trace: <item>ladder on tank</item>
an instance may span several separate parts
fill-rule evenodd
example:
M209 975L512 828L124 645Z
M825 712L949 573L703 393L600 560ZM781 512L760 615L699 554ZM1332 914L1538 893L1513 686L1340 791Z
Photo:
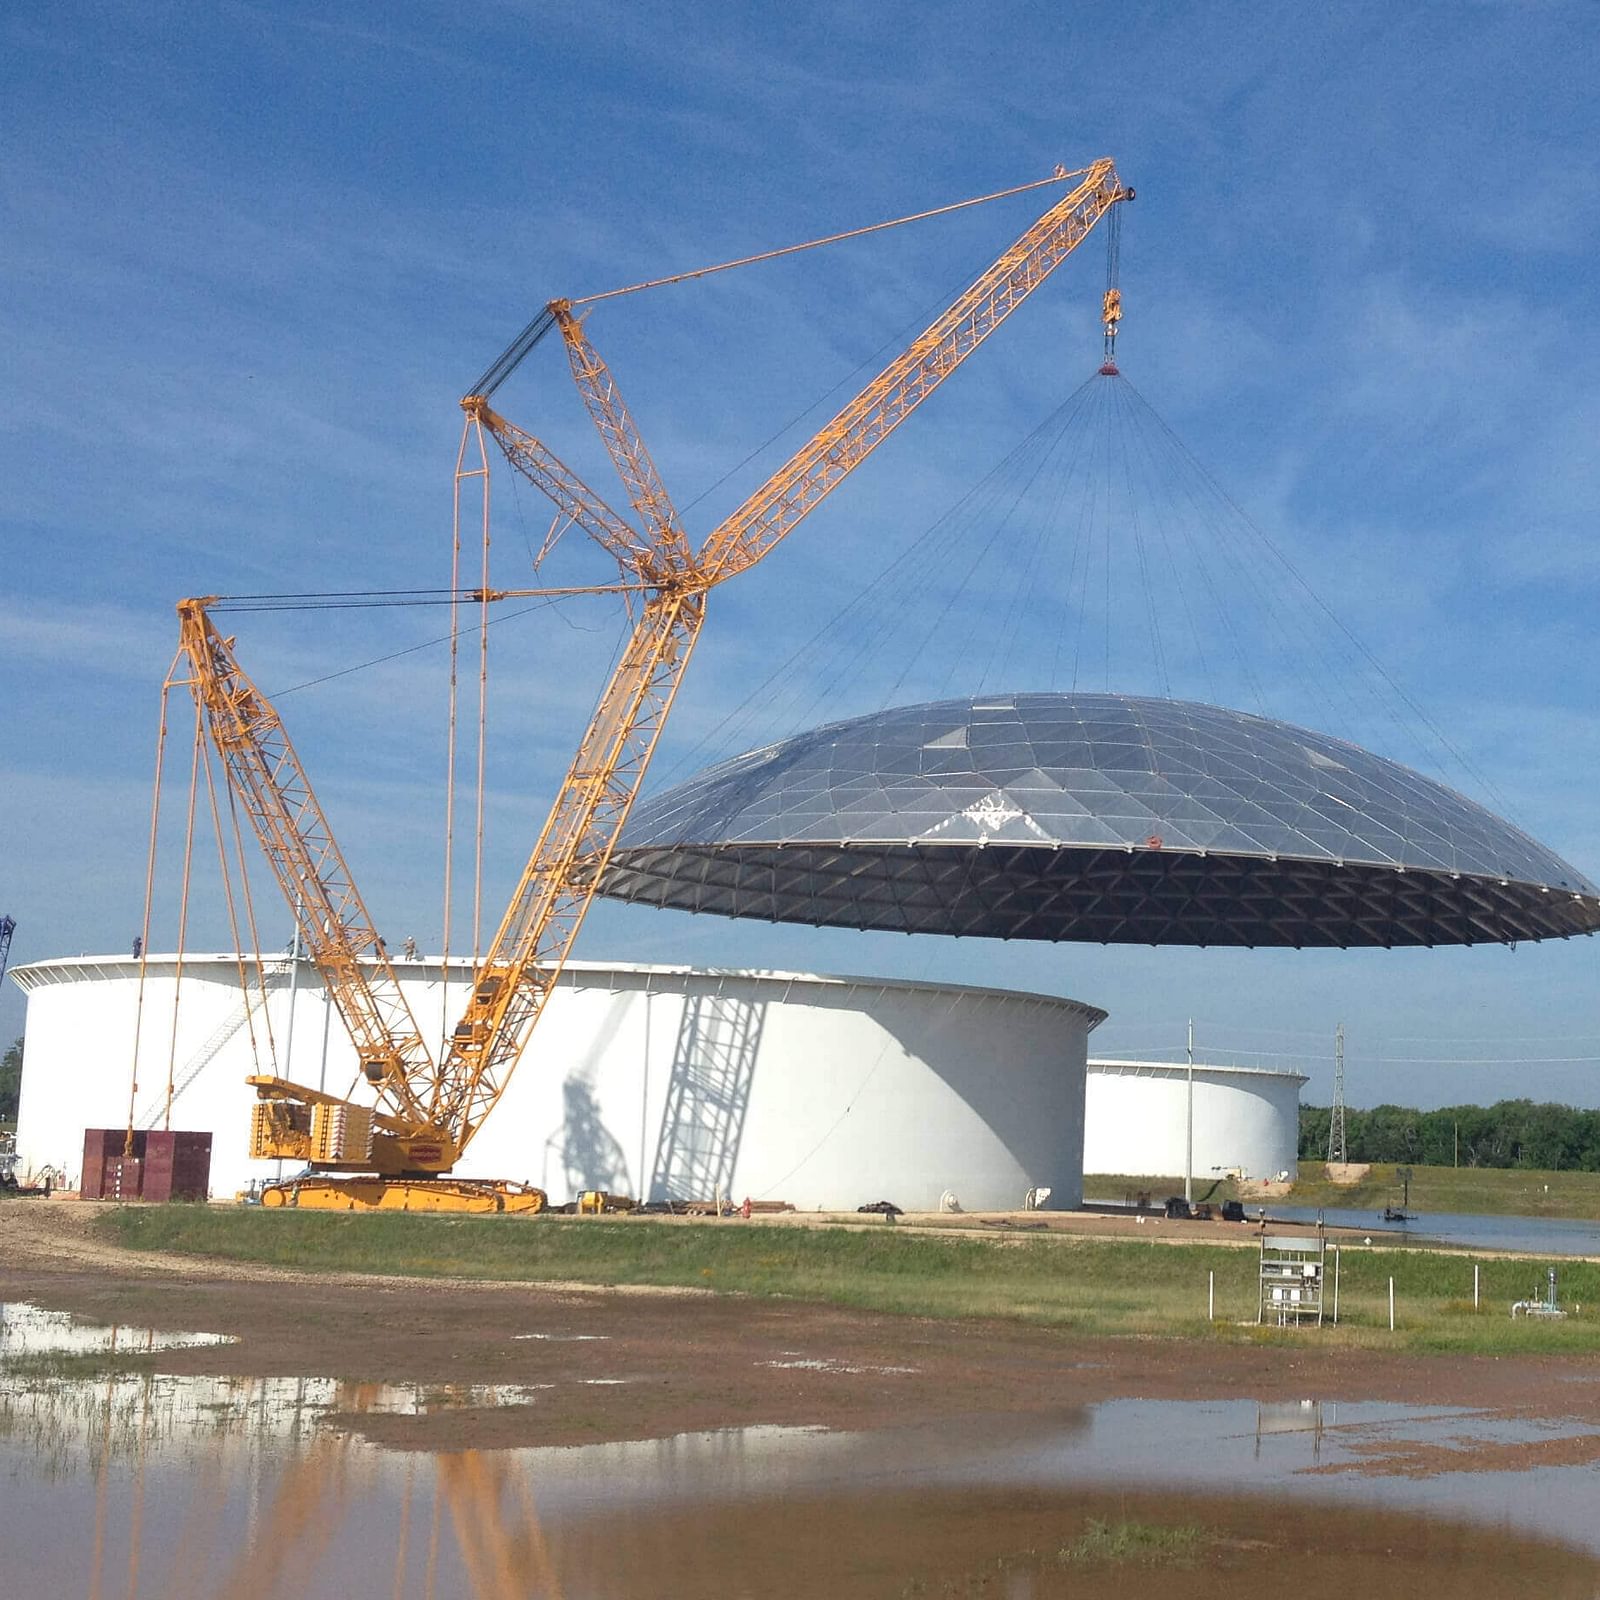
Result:
M192 1085L203 1071L248 1022L252 1022L274 988L274 980L282 977L288 966L286 961L263 971L263 982L247 989L245 996L173 1076L172 1105ZM164 1087L154 1092L134 1119L135 1125L153 1129L169 1106Z

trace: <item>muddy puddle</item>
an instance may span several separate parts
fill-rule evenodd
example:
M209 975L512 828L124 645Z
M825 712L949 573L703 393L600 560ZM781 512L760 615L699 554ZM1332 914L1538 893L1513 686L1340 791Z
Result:
M476 1420L515 1406L537 1414L560 1386L645 1380L623 1370L520 1385L346 1383L332 1377L195 1377L161 1371L163 1352L203 1344L209 1336L100 1328L28 1306L0 1306L0 1564L7 1596L508 1597L981 1596L1009 1600L1294 1592L1298 1596L1414 1597L1423 1584L1491 1596L1597 1596L1600 1583L1600 1440L1572 1420L1380 1403L1113 1400L1040 1412L857 1432L755 1426L632 1442L515 1449L428 1448L430 1422L458 1446ZM854 1374L822 1350L798 1350L766 1363L780 1383L786 1369Z

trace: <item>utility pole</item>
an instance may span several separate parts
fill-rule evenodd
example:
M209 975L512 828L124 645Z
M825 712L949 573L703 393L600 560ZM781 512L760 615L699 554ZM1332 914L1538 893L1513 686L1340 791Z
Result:
M1194 1025L1191 1017L1187 1027L1187 1075L1186 1122L1185 1201L1192 1204L1193 1198L1194 1066Z
M1344 1027L1342 1021L1337 1025L1335 1038L1336 1054L1335 1089L1330 1124L1330 1131L1327 1160L1329 1164L1345 1164L1348 1160L1345 1120Z

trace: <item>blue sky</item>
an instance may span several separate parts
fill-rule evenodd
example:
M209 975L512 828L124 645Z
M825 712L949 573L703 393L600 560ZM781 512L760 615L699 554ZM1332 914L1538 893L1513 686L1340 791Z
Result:
M427 586L444 582L458 396L539 304L992 190L1109 153L1140 195L1125 220L1123 367L1143 395L1448 736L1518 822L1590 875L1600 874L1597 463L1600 189L1594 83L1600 20L1588 4L911 6L517 5L93 5L13 6L0 23L0 404L2 903L19 921L13 960L124 947L139 924L156 701L180 594ZM1203 1047L1244 1061L1301 1054L1326 1098L1334 1022L1348 1025L1351 1100L1435 1103L1516 1093L1600 1102L1600 995L1593 943L1424 952L1209 952L994 945L774 928L604 905L586 927L582 956L789 967L1036 986L1106 1006L1106 1048L1170 1051L1194 1015ZM682 506L948 296L1042 207L1032 195L930 225L601 308L589 331L612 363ZM1093 241L766 565L718 598L662 761L680 771L733 707L1092 372L1103 257ZM282 707L382 927L437 939L443 656L436 648L284 697ZM581 611L498 628L488 847L490 900L504 892L545 808L615 641L602 615ZM239 617L239 652L274 691L437 635L432 612ZM555 353L547 346L497 399L610 491ZM522 582L545 519L500 476L495 576ZM700 532L783 458L770 448L690 515ZM195 905L192 942L224 942L216 897ZM1268 686L1276 713L1316 721L1289 683ZM805 704L819 715L857 710L818 681ZM6 986L0 1031L21 1028L21 996ZM738 724L765 741L759 704Z

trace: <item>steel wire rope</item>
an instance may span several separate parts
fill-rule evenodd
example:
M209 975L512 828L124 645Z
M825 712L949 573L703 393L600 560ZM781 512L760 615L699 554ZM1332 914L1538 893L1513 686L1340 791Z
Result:
M1103 616L1102 621L1103 643L1103 692L1109 694L1111 690L1111 656L1113 596L1113 481L1110 469L1110 438L1108 432L1105 437L1103 481L1105 492L1105 513L1103 548Z
M1072 415L1079 388L1048 420L1048 429L1039 429L1030 437L1029 444L1042 437L1049 438L1044 449L1025 472L1006 505L1003 515L994 518L988 538L978 547L960 580L952 587L937 618L927 629L921 642L908 659L907 668L917 662L935 640L947 638L947 622L960 604L976 593L975 576L993 565L989 558L1011 528L1035 483L1046 469L1062 428ZM982 690L992 670L1002 633L997 630L991 638L989 653L983 668L970 683L974 692ZM938 694L941 699L949 696L962 663L960 656L950 651ZM892 691L898 693L904 674Z
M1072 548L1063 593L1060 622L1057 627L1049 682L1052 688L1059 690L1064 682L1062 665L1065 647L1070 639L1076 653L1081 637L1081 602L1078 606L1079 620L1074 619L1075 596L1079 593L1078 576L1081 562L1088 563L1093 539L1094 521L1089 489L1092 481L1092 435L1086 428L1073 459L1074 475L1082 464L1083 486L1076 498L1077 508Z
M714 481L684 505L684 513L695 507L826 403L833 396L880 360L885 351L903 346L908 333L925 326L930 312L924 310L885 339L875 350ZM784 666L764 680L755 691L715 725L694 747L667 767L668 782L716 736L728 730L729 721L756 704L760 694L788 668L792 668L807 649L819 643L833 623L841 621L844 613L839 613L788 659ZM903 556L890 563L857 598L863 599L883 583L894 569L905 561ZM912 571L925 573L930 584L939 564L931 562ZM939 308L948 303L949 294L929 303Z
M1027 475L1008 507L1005 516L996 520L987 540L978 548L960 581L951 591L937 620L928 631L927 640L942 635L946 623L957 603L968 591L975 573L986 563L995 545L1007 529L1022 498L1043 469L1044 463L1042 459ZM1075 414L1075 405L1088 387L1088 381L1075 390L1055 413L1024 442L1031 446L1048 426ZM941 684L940 697L947 697L958 662L952 657ZM896 694L904 678L904 671L894 687ZM914 656L906 669L918 658Z
M1084 643L1089 624L1089 586L1095 566L1102 522L1098 505L1100 476L1094 463L1100 435L1093 426L1085 426L1082 458L1083 478L1079 502L1077 536L1074 543L1074 557L1066 600L1067 626L1062 636L1072 642L1073 668L1069 688L1076 691Z
M966 516L951 519L921 545L924 559L901 576L890 603L868 607L864 624L853 636L849 650L832 656L831 669L817 675L807 701L797 701L789 719L791 728L808 725L819 708L835 703L845 685L862 686L870 666L882 661L887 669L894 658L898 637L911 618L920 614L964 539L968 526L991 514L999 499L998 485L991 483L963 507ZM898 685L884 685L880 693L861 693L860 700L884 710L898 691ZM879 583L874 599L885 586Z
M687 514L791 432L841 391L878 363L888 352L904 350L909 339L925 329L934 317L943 311L982 274L989 264L987 259L975 269L965 272L943 293L924 302L922 309L888 335L874 349L742 458L683 505L682 513Z
M1047 418L975 484L968 489L911 544L882 567L878 574L770 673L667 769L668 782L718 740L727 742L750 721L774 684L795 679L797 666L812 655L835 631L848 626L853 616L907 572L931 585L943 565L932 557L929 545L955 544L962 530L961 515L979 495L996 495L996 485L1053 418ZM885 699L898 693L911 664L907 663Z
M1195 531L1185 518L1180 524L1190 559L1210 599L1211 607L1231 652L1240 677L1259 714L1265 718L1267 711L1264 692L1242 642L1232 609L1217 586L1211 565ZM1174 478L1181 488L1186 488L1181 479ZM1192 491L1188 492L1192 507L1194 502Z
M476 594L474 590L441 588L400 590L284 592L218 596L206 608L212 614L381 608L388 609L410 606L443 605Z
M948 693L948 680L935 685L932 675L938 658L954 663L957 649L935 608L947 608L960 598L965 585L958 583L950 590L948 580L963 551L969 548L975 531L983 527L1000 528L1007 522L1021 490L1014 487L1009 473L1011 461L989 478L982 495L971 498L944 524L938 538L928 545L926 562L891 605L881 609L877 636L864 640L861 655L881 661L883 673L875 707L880 711L907 697L937 699ZM925 687L908 688L921 675Z
M1153 661L1164 699L1172 699L1170 677L1167 670L1159 620L1159 612L1154 593L1137 500L1131 460L1125 428L1119 427L1115 431L1121 447L1120 455L1129 521L1132 527L1140 579L1144 594ZM1113 419L1117 416L1123 397L1120 391L1113 387Z
M1071 690L1077 692L1084 663L1084 647L1088 634L1090 602L1088 597L1095 568L1097 549L1100 542L1110 540L1105 520L1099 510L1104 477L1096 465L1097 446L1102 436L1092 434L1088 459L1089 480L1086 484L1084 507L1087 535L1084 546L1084 560L1079 582L1076 622L1073 632L1073 666Z
M261 1057L253 1019L254 1000L251 995L227 851L227 841L222 825L211 752L208 748L204 764L209 808L219 857L219 874L223 889L240 990L244 1003L244 1022L249 1043L252 1063L259 1073ZM265 994L264 974L258 962L257 975L263 998Z
M1378 657L1321 596L1273 539L1248 515L1183 444L1152 408L1150 413L1160 427L1172 437L1176 449L1184 455L1222 501L1226 503L1306 596L1319 613L1332 624L1390 691L1463 771L1484 787L1501 810L1511 817L1511 807L1489 778L1452 742L1388 671Z
M169 1128L185 963L194 847L194 837L202 757L207 749L203 703L196 695L194 709L194 733L189 792L186 810L183 863L181 876L177 940L163 1120L163 1128ZM131 1104L125 1155L132 1156L133 1112Z
M1070 430L1070 416L1045 447L1039 472L1024 486L1018 502L1029 497L1036 483L1043 479L1038 498L1042 502L1028 519L1031 534L1005 614L991 642L990 654L974 688L1003 692L1016 681L1012 676L1019 648L1025 638L1024 620L1030 609L1029 602L1037 598L1045 553L1055 542L1050 537L1065 490L1069 469L1060 471L1060 453ZM994 685L990 677L998 666L1004 680ZM1079 387L1090 395L1094 392L1086 385Z
M1281 585L1275 592L1280 597L1287 594L1297 626L1289 631L1292 639L1305 640L1304 653L1315 673L1301 676L1300 688L1314 693L1320 680L1336 686L1350 708L1349 740L1361 747L1388 741L1390 729L1396 742L1391 747L1397 757L1409 758L1417 742L1417 730L1401 716L1392 697L1384 697L1376 681L1352 651L1338 649L1338 640L1293 590ZM1261 570L1260 562L1241 557L1252 572ZM1227 538L1228 519L1220 519ZM1336 731L1336 722L1326 731Z
M1171 450L1166 433L1148 425L1147 418L1161 421L1129 382L1124 394L1128 403L1131 428L1145 443L1151 460L1164 462L1164 480L1183 494L1196 521L1208 535L1219 554L1237 576L1241 589L1254 594L1261 624L1277 636L1281 653L1302 691L1319 706L1319 714L1328 716L1330 731L1343 725L1352 732L1361 722L1359 702L1351 695L1336 661L1322 651L1316 631L1292 628L1259 575L1259 565L1235 552L1227 518L1220 515L1196 481L1184 457ZM1341 714L1323 684L1342 695L1348 710ZM1232 608L1223 606L1223 621L1232 623ZM1235 644L1236 655L1243 653L1235 631L1229 642ZM1319 670L1306 671L1308 663Z
M866 663L880 658L888 660L899 629L921 610L923 602L932 594L955 552L966 539L968 527L993 514L992 507L999 503L1004 487L1003 462L921 535L893 566L896 583L893 603L868 607L865 625L855 634L849 654L834 655L831 676L821 676L814 686L808 708L795 714L802 722L814 708L832 701L842 684L860 682ZM887 574L882 571L858 600L873 598L886 587ZM891 688L882 698L880 710L897 690Z
M815 399L707 487L686 503L683 509L685 513L697 506L736 474L773 446L781 437L790 432L841 390L878 362L888 350L902 348L908 336L926 326L931 316L949 304L960 290L972 282L983 269L981 265L976 272L963 273L957 287L928 302L922 311L889 336L872 352ZM684 763L679 760L669 771L669 776L679 771ZM1000 198L1004 195L1022 191L1011 190L988 198ZM727 721L726 717L712 732L719 732ZM702 740L695 750L703 749L706 741ZM751 703L748 698L737 710ZM937 569L931 566L927 570L930 575ZM728 265L739 265L745 263L737 262ZM961 209L957 206L943 209ZM1038 187L1036 183L1025 187ZM650 287L655 285L642 285L637 287ZM873 229L859 230L868 233ZM678 279L662 280L676 282ZM791 665L795 658L791 657Z
M1082 598L1079 646L1085 685L1090 680L1089 652L1097 646L1107 657L1109 653L1110 611L1111 511L1109 476L1106 467L1110 455L1105 430L1096 430L1092 437L1088 459L1092 477L1089 495L1091 538L1086 550L1086 565L1082 582Z
M1112 469L1112 421L1109 402L1102 400L1096 412L1097 423L1091 460L1096 463L1096 503L1103 503L1103 516L1100 521L1099 589L1101 600L1097 631L1101 645L1102 691L1110 693L1112 679L1112 645L1116 610L1113 599L1119 567L1117 535L1116 479ZM1101 389L1096 392L1103 395L1107 392Z
M1024 576L1020 592L1022 597L1042 600L1053 593L1058 541L1053 535L1060 525L1066 498L1076 471L1076 457L1069 456L1053 476L1047 505L1041 507L1038 516L1040 536L1035 546L1034 559ZM1025 663L1034 643L1025 624L1025 614L1020 606L1014 624L1009 618L1005 628L1005 655L1000 667L1005 680L1014 683L1031 675ZM1036 687L1049 687L1037 662L1033 672ZM1075 431L1072 437L1074 446L1079 442ZM1066 442L1065 433L1058 446Z
M989 495L981 507L975 499L966 507L967 519L951 519L946 540L951 558L971 544L968 528L990 527L990 545L1007 530L1026 498L1032 483L1051 461L1081 396L1081 384L1014 447L988 475ZM965 598L975 593L973 574L986 564L980 558L947 592L939 615L899 651L900 668L884 699L882 709L905 691L905 684L937 645L948 645L945 621ZM948 694L960 660L946 649L947 667L938 688L926 691L941 697ZM932 596L937 580L950 571L949 560L930 565L921 593ZM968 685L979 689L992 669L995 647L1005 628L1002 623L984 667ZM913 606L899 607L895 620L909 630L918 612ZM1038 450L1038 463L1029 469L1029 459Z
M792 733L814 721L819 708L833 702L843 683L860 681L866 662L885 656L898 628L919 611L965 538L968 524L982 519L999 500L1001 489L998 471L987 476L886 568L790 659L788 678L795 685L787 700L788 710L772 719L776 727ZM831 632L843 632L848 612L865 610L865 624L852 633L847 650L825 650L821 647ZM797 670L815 655L830 664L813 679ZM888 586L891 577L895 580L894 605L871 605ZM897 690L890 688L882 697L880 709ZM753 720L755 707L753 701L744 720Z
M1227 552L1218 550L1216 522L1175 461L1157 447L1160 441L1141 426L1140 415L1129 403L1127 413L1131 433L1145 444L1145 456L1162 488L1161 503L1171 504L1189 552L1189 568L1198 571L1209 602L1213 628L1225 646L1234 676L1241 681L1260 715L1267 715L1266 694L1234 606L1230 603L1228 580L1219 583L1211 558ZM1244 575L1244 588L1249 588L1249 572ZM1218 696L1219 702L1226 703L1225 696Z
M1098 479L1094 469L1094 433L1088 433L1085 461L1085 475L1079 519L1081 562L1074 570L1074 582L1068 594L1069 637L1072 643L1072 671L1069 690L1076 691L1088 618L1088 589L1100 527L1096 501Z
M1046 519L1031 508L1036 490L1042 495L1041 483L1051 465L1059 434L1041 455L1038 466L1020 488L1015 503L1007 513L1006 524L1020 524L1017 536L1001 545L1001 559L995 563L996 571L1008 566L1014 574L1004 611L997 624L985 620L984 613L990 609L980 601L974 607L974 633L980 637L985 628L989 635L987 656L971 687L978 692L1003 692L1007 686L994 681L996 670L1010 657L1020 615L1025 607L1029 584L1037 568L1040 550L1046 535Z
M205 605L209 614L264 612L310 612L322 610L385 609L479 603L486 597L483 585L464 587L398 591L334 591L299 593L290 592L247 596L218 596ZM629 595L646 591L649 586L641 581L622 581L611 583L556 586L533 589L513 588L489 588L486 595L490 603L519 598L562 600L609 594Z
M1042 548L1055 551L1059 541L1053 535L1061 524L1069 493L1073 493L1090 445L1091 428L1075 425L1094 404L1094 381L1084 381L1079 391L1084 399L1065 423L1056 446L1061 464L1048 505L1037 512L1045 538ZM1066 637L1066 607L1072 593L1072 577L1077 569L1078 541L1074 541L1062 595L1061 616L1053 627L1054 647L1050 673L1046 676L1042 660L1037 670L1044 689L1055 685L1062 638ZM1010 679L1028 634L1021 626L1022 610L1010 625L1011 636L1006 643L1005 674ZM1050 566L1053 577L1059 570L1059 558ZM1031 584L1023 584L1026 595L1033 591ZM1051 581L1050 593L1057 589ZM1046 594L1042 583L1039 594Z
M1355 654L1332 647L1336 638L1319 622L1300 591L1268 583L1256 542L1244 536L1252 531L1250 523L1205 474L1198 480L1215 509L1206 514L1222 551L1260 597L1260 606L1268 627L1276 627L1284 643L1284 657L1302 693L1326 707L1328 731L1338 731L1341 721L1351 742L1362 745L1372 742L1372 724L1351 684L1362 690L1366 705L1395 731L1402 751L1410 751L1416 733L1397 712L1393 699L1384 697ZM1325 683L1338 693L1349 710L1344 717L1329 704L1321 689ZM1189 454L1174 437L1172 452L1181 467L1189 469ZM1161 418L1151 410L1155 425L1164 428ZM1194 471L1184 470L1185 481L1194 481ZM1293 626L1279 611L1293 619Z
M163 681L159 703L157 748L154 768L145 883L144 905L139 939L138 980L136 989L129 1069L128 1127L132 1129L138 1092L141 1036L146 990L160 828L160 813L164 784L164 770L170 694L174 686L174 674L184 654L181 649L174 654Z
M459 638L466 630L457 629L450 632L386 654L368 659L286 688L273 690L269 698L277 700L292 694L429 649L449 644L453 638ZM491 618L488 623L490 627L535 613L583 596L575 595L561 595ZM595 632L600 630L581 628L578 631Z
M1063 525L1065 507L1083 466L1088 429L1076 427L1063 431L1062 442L1066 447L1049 507L1041 512L1042 524L1047 533L1052 533ZM1036 668L1041 688L1055 688L1061 642L1065 634L1063 604L1061 617L1054 620L1049 630L1055 640L1050 671L1046 674L1041 656ZM1013 639L1008 642L1005 671L1009 678L1015 670L1011 662L1019 657L1028 636L1019 624ZM1048 591L1053 607L1057 587L1054 579L1059 570L1058 557L1051 567L1051 581L1048 588L1041 582L1039 593L1041 597ZM1075 540L1066 583L1060 591L1063 601L1071 594L1071 574L1075 569L1077 545ZM1091 403L1094 391L1091 383L1083 384L1086 407ZM1047 539L1047 546L1054 554L1060 542L1054 537Z
M541 564L540 553L536 553L532 545L528 527L528 521L520 490L521 473L514 469L509 475L512 493L512 499L518 527L528 558L530 571L537 573ZM547 554L553 549L555 538L547 535L541 552Z
M445 1060L450 1022L449 977L455 932L454 915L459 742L460 587L462 553L462 489L469 433L464 429L458 451L453 487L453 511L450 550L450 575L449 648L446 671L446 731L442 828L440 957L441 965L441 1025L437 1060ZM481 498L486 504L491 490L487 455L480 426L477 430L482 463Z
M1202 549L1187 518L1177 517L1184 554L1173 556L1173 542L1159 508L1176 499L1176 481L1171 464L1153 449L1126 400L1125 380L1120 373L1114 380L1114 395L1122 417L1124 439L1142 447L1141 456L1152 484L1152 511L1169 568L1177 574L1198 572L1217 618L1212 625L1221 638L1231 646L1235 666L1251 686L1250 663L1235 634L1229 632L1230 616L1211 579ZM1206 683L1206 698L1221 705L1229 697L1213 667L1203 641L1202 627L1186 586L1179 575L1179 592ZM1254 698L1261 708L1262 696L1258 686L1254 686Z
M259 930L244 843L243 829L238 814L237 797L234 785L228 780L224 769L224 790L227 798L241 898L245 908L245 918L251 941L251 953L255 968L258 989L261 995L263 1032L266 1036L268 1063L275 1076L277 1067L276 1043L268 1000L265 968L262 960ZM251 1031L252 1051L256 1051L255 1034ZM259 1054L255 1058L259 1066Z
M870 354L836 382L713 482L684 504L684 512L692 510L740 471L764 453L785 434L791 431L835 394L881 358L885 351L903 346L907 333L925 327L931 313L926 308L898 331L887 338ZM773 673L731 713L720 720L706 736L668 768L668 781L682 770L689 760L705 748L712 738L725 730L731 718L752 705L761 691L768 686L779 674ZM935 313L947 306L960 290L975 280L976 273L968 272L959 280L959 287L929 302ZM671 278L633 286L630 290L610 292L615 293L630 292L634 289L653 287L663 283L680 281L684 278L700 276L704 273L690 273ZM981 198L988 199L1000 198L1056 179L1050 179ZM936 215L980 202L970 201L921 215ZM767 255L724 264L724 266L742 265L754 260L766 260ZM826 624L807 644L815 644L827 629ZM869 227L841 237L853 237L857 233L877 231ZM785 665L792 665L800 652L795 652ZM875 581L881 581L886 575L886 568ZM589 297L593 299L610 298L606 296ZM789 251L779 251L770 254L785 254ZM834 242L830 239L817 243ZM985 268L980 266L978 274ZM908 218L901 221L919 219ZM720 267L711 270L724 270Z
M698 279L735 268L751 265L948 214L1088 175L1090 168L1067 170L1058 166L1050 176L983 195L786 246L776 248L696 269L574 298L571 305L592 304L646 290Z
M1217 683L1197 613L1195 601L1191 597L1191 584L1186 581L1187 563L1176 553L1166 518L1156 514L1153 520L1165 559L1164 570L1172 576L1178 595L1179 602L1192 642L1207 700L1213 703L1219 699ZM1142 481L1151 482L1157 475L1157 466L1144 442L1136 432L1132 434L1133 447L1144 445L1142 458L1146 469L1140 474ZM1160 506L1160 500L1154 500L1153 505Z
M1073 425L1091 391L1088 380L1081 384L1005 458L1005 467L1023 467L1042 439L1045 445L1036 466L1027 471L1006 505L1004 513L995 517L991 532L949 593L940 614L908 661L893 691L897 694L907 674L934 639L942 636L951 615L963 599L974 593L973 578L986 565L990 552L1009 527L1030 490L1048 465L1061 439ZM950 693L959 661L951 656L939 686L939 697ZM993 667L998 638L990 647L990 655L973 688L980 691Z

